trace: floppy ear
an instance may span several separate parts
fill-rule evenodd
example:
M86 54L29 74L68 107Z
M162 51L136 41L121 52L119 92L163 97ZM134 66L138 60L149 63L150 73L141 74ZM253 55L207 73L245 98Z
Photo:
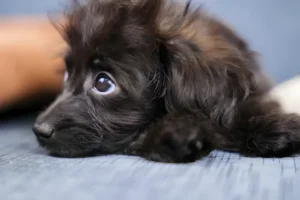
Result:
M161 61L166 69L167 79L164 96L166 109L169 113L178 112L200 112L223 123L229 123L235 113L235 106L237 102L249 95L251 75L250 71L248 71L247 62L237 55L228 47L222 46L217 47L214 58L210 57L201 49L199 45L190 40L185 39L181 37L177 37L168 41L163 44L160 53Z

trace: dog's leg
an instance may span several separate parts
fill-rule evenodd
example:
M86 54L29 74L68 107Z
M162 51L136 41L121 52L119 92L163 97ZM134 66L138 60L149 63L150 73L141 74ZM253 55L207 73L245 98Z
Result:
M191 114L175 114L171 115L168 115L158 121L150 127L147 131L143 133L137 141L133 142L127 150L127 153L138 155L146 158L147 159L162 162L176 162L182 163L194 161L208 154L211 150L223 148L230 146L230 142L225 136L224 130L223 130L211 121L203 116Z
M289 156L300 152L300 116L293 114L285 114L280 111L280 107L274 101L262 102L254 99L245 103L245 104L241 106L241 113L239 125L236 136L241 137L237 140L244 140L244 142L239 142L242 144L239 151L246 155L264 157L280 157Z
M193 114L184 114L168 115L159 120L146 131L135 141L128 147L127 153L142 156L151 160L163 162L192 162L208 154L213 149L236 151L248 156L263 157L280 157L289 156L300 152L300 116L293 114L286 114L282 113L277 103L272 101L262 102L259 100L250 100L241 105L240 114L236 116L236 127L228 129L221 127L206 117Z

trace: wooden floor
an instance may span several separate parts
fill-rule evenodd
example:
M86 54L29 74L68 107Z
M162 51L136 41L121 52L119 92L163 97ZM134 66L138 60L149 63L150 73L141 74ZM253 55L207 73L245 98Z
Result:
M300 200L300 157L280 159L258 159L241 157L237 154L233 154L222 152L214 152L206 158L195 163L178 165L154 163L136 157L116 156L110 156L76 159L66 159L50 157L44 150L39 147L31 130L32 118L25 120L11 120L0 123L0 199L6 200L17 199L28 200L41 199L45 200L66 199L78 200L89 199L95 200L104 199L133 200L152 199L222 200Z

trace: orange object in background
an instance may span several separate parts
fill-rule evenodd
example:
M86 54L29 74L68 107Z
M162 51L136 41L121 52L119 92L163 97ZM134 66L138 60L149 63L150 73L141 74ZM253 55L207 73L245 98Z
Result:
M61 89L64 70L63 56L66 46L66 44L58 32L47 18L38 17L21 17L7 18L0 19L0 84L1 88L0 93L0 112L16 106L20 106L27 103L27 101L34 102L44 101L47 98L52 97L58 93Z

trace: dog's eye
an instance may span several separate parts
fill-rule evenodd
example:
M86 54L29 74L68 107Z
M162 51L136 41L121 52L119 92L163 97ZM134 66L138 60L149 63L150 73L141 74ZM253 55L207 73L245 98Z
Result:
M102 94L107 94L114 91L116 87L115 84L107 74L103 73L102 73L97 77L95 85L96 90Z

